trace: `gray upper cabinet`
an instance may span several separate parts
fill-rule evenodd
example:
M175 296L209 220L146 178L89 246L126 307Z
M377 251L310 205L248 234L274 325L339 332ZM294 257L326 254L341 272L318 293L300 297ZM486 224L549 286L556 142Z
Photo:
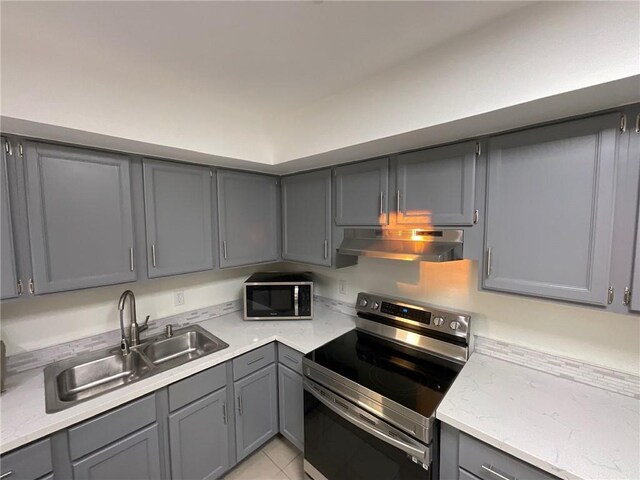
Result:
M602 305L607 304L611 249L616 156L618 137L619 114L611 114L527 130L495 137L489 141L486 232L485 236L486 256L483 288Z
M278 432L278 411L276 365L272 364L241 379L235 382L234 386L235 390L237 414L236 419L236 429L237 459L240 461L258 448Z
M389 158L384 158L337 167L335 171L335 197L336 201L335 218L335 223L340 226L379 225L386 225L389 220Z
M17 282L16 263L11 215L9 188L9 184L7 170L7 151L9 148L9 143L3 138L1 139L2 157L2 163L0 167L1 177L0 175L1 214L0 237L1 260L1 279L0 298L4 299L18 296Z
M473 224L475 194L476 142L468 142L459 144L423 150L399 155L396 161L396 180L397 184L396 195L397 223L427 224L440 225L469 225Z
M282 178L282 187L283 259L298 262L327 266L331 265L331 170L323 170L314 172L290 176Z
M136 279L134 260L134 240L132 218L130 172L130 161L122 156L30 142L25 145L27 181L28 214L35 293L45 293L127 282Z
M157 277L212 269L214 265L213 259L212 196L211 190L212 174L209 168L191 165L145 159L143 163L146 231L147 239L148 277Z
M223 388L169 415L169 425L171 468L173 479L191 480L210 480L218 477L229 468L229 445L226 402L226 395L227 389Z
M220 267L230 267L268 262L278 260L280 255L279 238L280 223L278 181L277 177L233 171L219 170L217 174L218 192L218 202Z

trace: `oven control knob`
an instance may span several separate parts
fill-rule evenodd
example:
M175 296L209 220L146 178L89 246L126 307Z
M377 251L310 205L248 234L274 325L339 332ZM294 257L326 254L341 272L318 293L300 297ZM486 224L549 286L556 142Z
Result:
M442 326L444 323L444 318L440 317L435 317L434 320L434 325L438 327Z
M376 310L379 308L380 304L377 302L373 302L372 306L371 307L372 309Z
M360 306L362 307L366 307L368 304L368 300L366 298L362 298L359 303Z
M460 325L460 323L459 322L454 320L450 322L449 327L453 330L457 330Z

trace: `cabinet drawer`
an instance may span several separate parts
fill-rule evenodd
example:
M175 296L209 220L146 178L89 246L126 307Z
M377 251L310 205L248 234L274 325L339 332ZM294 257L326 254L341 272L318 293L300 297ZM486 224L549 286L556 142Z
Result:
M68 429L71 460L76 459L124 437L149 424L156 421L156 414L155 395L150 395L137 400Z
M262 347L258 348L238 357L233 360L233 377L234 381L244 377L270 364L275 361L275 343L271 343Z
M279 342L278 347L278 362L283 364L287 366L296 372L302 375L302 360L303 354Z
M2 476L6 476L7 480L35 480L43 476L52 471L51 447L49 438L47 438L2 456L1 461L1 472Z
M209 369L186 378L169 386L169 406L171 412L192 402L225 386L226 384L226 365L222 364Z
M501 477L516 480L553 480L557 478L530 465L467 435L461 433L460 438L459 461L460 466L469 472L483 480L499 480Z

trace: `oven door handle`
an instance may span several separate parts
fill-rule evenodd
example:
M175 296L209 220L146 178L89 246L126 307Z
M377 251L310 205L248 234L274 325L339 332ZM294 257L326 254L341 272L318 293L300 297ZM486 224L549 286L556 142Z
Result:
M306 379L304 381L304 389L315 397L319 401L332 411L347 421L379 439L391 445L420 460L424 465L430 465L430 452L429 448L416 442L415 443L407 441L406 435L402 434L403 439L392 437L386 432L380 430L362 418L367 418L371 415L352 404L348 405L348 412L344 407L346 407L346 401L338 403L330 400L327 396L328 392ZM352 415L352 411L357 414L357 416ZM343 405L343 408L339 408L339 405ZM333 394L328 394L333 397Z
M294 287L294 316L299 316L299 286L297 285L295 286Z

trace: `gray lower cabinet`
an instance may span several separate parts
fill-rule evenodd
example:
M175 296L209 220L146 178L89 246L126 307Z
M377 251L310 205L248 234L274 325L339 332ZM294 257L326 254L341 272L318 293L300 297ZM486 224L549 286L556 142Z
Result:
M240 461L258 448L278 432L278 411L276 365L272 364L235 382L234 387L237 413L236 418L236 430L237 460Z
M7 154L10 147L8 142L3 138L1 139L2 157L2 163L0 166L0 210L0 218L1 222L0 229L0 248L1 252L0 265L1 269L0 276L0 299L12 298L18 296L16 262L13 233L10 204L9 185L7 170Z
M288 176L282 179L282 256L284 260L327 266L331 266L332 261L331 248L331 170L323 170L314 172Z
M157 424L155 423L147 427L83 458L73 463L73 471L74 479L107 480L121 479L134 480L155 480L160 478L160 460Z
M145 159L143 163L148 276L156 277L208 270L213 268L212 185L212 171L206 167Z
M558 480L556 477L497 449L448 425L441 424L440 475L440 480L481 480L515 479L538 480Z
M228 425L226 403L227 388L223 388L196 401L174 412L169 415L169 425L171 472L173 480L210 480L216 478L229 468L229 456Z
M84 288L132 281L136 279L134 260L134 240L132 214L130 172L130 161L127 157L73 148L28 142L25 145L25 156L28 212L33 275L36 294Z
M335 168L335 224L341 226L366 226L385 225L389 223L389 158L383 158L342 166Z
M637 226L635 252L635 259L633 269L633 274L631 292L632 292L630 305L630 309L634 311L640 311L640 209L639 207Z
M273 176L223 170L217 172L220 264L221 268L277 261L280 256L280 223L278 178Z
M396 159L396 197L397 223L432 224L437 226L458 225L472 225L475 207L476 141L416 151L398 155Z
M49 437L25 446L6 454L1 457L0 466L0 478L10 480L36 480L47 476L53 469L51 444Z
M304 440L304 415L303 400L304 396L303 385L303 379L301 375L282 364L278 364L278 391L279 413L279 432L300 450L303 450Z
M607 305L611 256L616 160L620 114L610 114L493 137L489 140L485 244L486 254L483 288L600 305Z

